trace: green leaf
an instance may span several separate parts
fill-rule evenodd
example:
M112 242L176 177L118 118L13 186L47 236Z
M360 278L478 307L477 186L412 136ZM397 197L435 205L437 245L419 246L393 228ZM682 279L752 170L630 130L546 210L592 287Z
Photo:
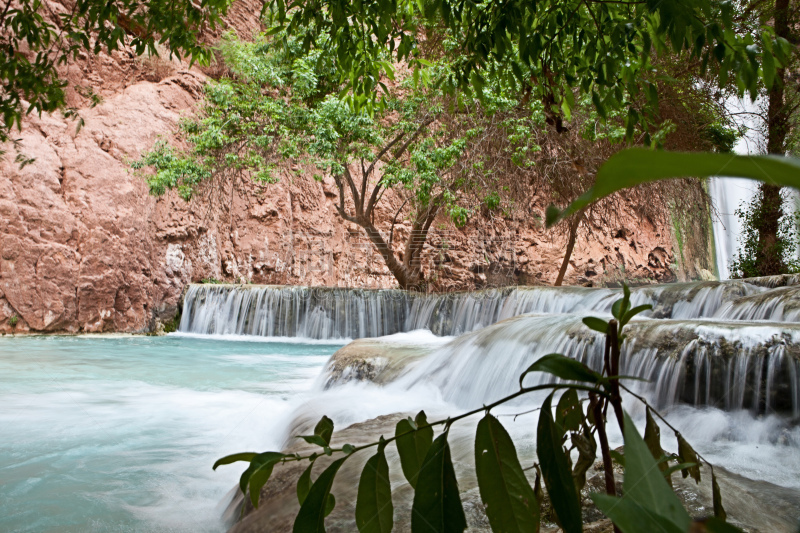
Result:
M646 425L644 435L644 441L653 458L657 461L660 461L664 453L660 443L660 429L652 416L651 410L648 406L646 409ZM664 463L659 463L659 467L663 473L668 466Z
M317 424L314 429L314 434L306 436L298 436L310 444L314 444L325 448L329 446L334 427L333 421L326 416L323 416L321 420Z
M327 416L323 416L322 418L315 427L314 432L315 435L319 435L325 442L329 446L332 435L334 427L333 421L329 418Z
M475 443L475 464L480 493L492 530L510 533L515 532L539 533L539 503L521 467L513 441L500 422L488 412L478 424Z
M722 504L721 492L715 475L712 470L712 494L713 508L715 517L723 521L727 520L727 514Z
M428 452L432 442L434 433L432 427L428 425L424 411L419 412L413 426L409 420L401 420L396 426L396 443L400 458L402 471L411 486L416 488L417 478L422 464Z
M608 322L604 320L594 317L585 317L582 321L586 326L595 331L605 334L608 332Z
M551 405L553 394L550 394L542 405L537 430L537 453L545 484L551 500L552 504L564 533L580 533L582 529L582 523L580 501L570 470L568 458L561 442L562 437L554 422L551 411Z
M262 487L267 483L272 473L274 466L279 460L278 458L277 460L268 462L261 466L252 473L249 480L249 489L251 501L254 507L258 509L258 503Z
M641 305L627 311L624 315L621 321L622 326L624 326L634 317L638 314L648 310L652 309L652 305L647 304Z
M540 358L521 374L520 379L521 388L524 377L529 373L534 372L545 372L565 380L569 380L593 383L597 383L603 380L602 376L588 368L587 366L580 362L560 354L548 354Z
M298 500L300 505L302 505L308 494L310 490L312 484L311 479L311 473L313 466L313 462L305 469L303 473L298 480L297 487L297 494Z
M461 533L466 529L467 525L460 497L446 432L433 441L423 462L420 470L412 506L412 518L411 529L412 533L429 533L433 531L439 533Z
M253 457L249 466L242 474L240 478L240 488L243 494L246 493L250 478L258 469L267 464L273 464L285 456L284 454L277 452L264 452Z
M391 487L389 479L389 468L385 453L385 442L382 437L377 453L366 462L359 481L355 513L356 524L360 533L389 533L393 526L393 508L391 496Z
M691 519L683 506L662 475L650 451L629 416L625 412L624 421L625 473L623 485L625 500L632 500L646 510L662 517L667 521L677 526L680 531L687 531Z
M333 508L329 508L335 500L329 498L334 479L340 467L349 456L346 456L332 463L317 479L311 487L296 517L293 527L293 533L325 533L324 519Z
M254 457L258 455L256 452L241 452L243 453L232 454L219 459L215 462L213 466L213 470L220 466L235 463L233 462L244 461L250 462Z
M638 533L647 532L670 533L685 533L688 528L682 528L664 517L655 513L650 509L642 506L630 498L620 498L605 494L594 493L590 495L597 508L612 520L622 533Z
M583 414L576 389L567 389L562 395L556 408L555 422L560 427L562 434L567 431L577 431L580 427Z
M658 180L691 177L701 178L721 175L748 178L777 185L800 188L800 159L780 156L742 156L729 154L707 153L692 153L657 151L641 148L629 148L618 152L602 165L597 175L595 185L565 209L557 213L548 207L547 218L548 226L579 211L594 202L626 188Z
M682 474L684 478L691 476L698 484L701 481L700 462L696 453L684 438L679 433L677 437L678 443L678 454L682 463L692 463L694 466L682 469Z

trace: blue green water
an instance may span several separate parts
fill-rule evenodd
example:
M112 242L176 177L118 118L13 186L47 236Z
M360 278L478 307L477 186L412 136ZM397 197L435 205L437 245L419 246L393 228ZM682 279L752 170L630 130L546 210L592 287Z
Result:
M173 531L211 532L225 530L220 518L227 494L235 484L241 469L236 466L211 470L214 459L234 451L279 449L285 436L280 432L295 403L307 395L318 373L338 345L271 342L244 342L178 337L135 337L54 337L0 338L0 531L160 532Z

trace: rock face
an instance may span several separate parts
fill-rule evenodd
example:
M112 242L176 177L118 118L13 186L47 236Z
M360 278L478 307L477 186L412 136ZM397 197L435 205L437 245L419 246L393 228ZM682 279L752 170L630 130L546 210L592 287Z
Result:
M397 285L359 228L340 220L334 208L336 193L331 179L319 182L302 169L284 168L278 184L263 187L247 182L218 184L209 196L186 203L172 193L158 199L149 196L143 177L130 170L130 164L162 137L170 140L182 115L190 114L201 97L205 76L168 62L145 63L122 51L111 56L85 57L67 69L68 79L102 84L103 104L79 110L86 124L78 133L74 123L57 116L30 117L19 135L23 153L36 160L22 169L8 155L0 164L0 332L53 332L146 331L176 314L180 293L187 282L211 278L242 282L385 288ZM458 229L443 220L435 224L426 251L427 276L437 290L449 290L513 284L547 284L556 279L567 237L543 230L540 221L549 199L540 199L509 218L477 216L467 227ZM658 228L628 205L621 210L616 227L596 228L591 238L579 237L566 278L566 283L599 284L623 273L625 277L667 281L686 275L676 271L670 224ZM258 24L244 2L235 4L230 25L244 32ZM386 223L395 215L391 196L377 216ZM708 257L691 267L693 277L708 267ZM84 105L80 95L74 95L74 106Z

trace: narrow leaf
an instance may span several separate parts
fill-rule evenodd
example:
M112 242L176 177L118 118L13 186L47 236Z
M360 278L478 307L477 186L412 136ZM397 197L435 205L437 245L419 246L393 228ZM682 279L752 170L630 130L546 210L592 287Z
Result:
M684 438L679 433L677 437L678 443L678 454L682 463L691 463L695 466L688 467L682 470L682 474L684 478L690 476L698 483L700 483L701 479L699 460L696 453Z
M723 521L727 520L727 514L722 504L721 492L715 475L712 470L712 490L713 508L715 517Z
M621 498L599 493L594 493L590 496L599 510L609 517L622 533L638 533L647 532L670 533L685 533L688 528L682 528L667 518L655 513L649 508L645 508L630 498Z
M333 500L329 500L330 493L334 479L339 469L348 457L346 456L332 463L317 479L311 487L294 522L293 533L325 533L324 519L330 512L328 506Z
M242 474L240 478L240 488L243 494L246 493L250 478L258 469L267 464L273 464L285 456L284 454L276 452L263 452L265 453L258 454L252 459L250 465Z
M581 420L583 415L576 389L567 389L563 394L560 399L556 409L555 423L560 427L562 434L567 431L576 431L580 428Z
M310 490L312 484L311 479L311 472L313 467L313 463L308 466L298 480L297 487L297 494L298 500L300 505L302 505Z
M624 315L621 322L623 326L627 324L630 320L638 314L648 310L652 309L652 305L647 304L641 305L627 311Z
M412 518L411 529L412 533L462 533L467 527L451 457L450 449L447 439L447 433L443 433L433 441L423 462L421 467L412 505Z
M608 330L608 322L604 320L594 317L586 317L581 321L588 327L593 330L601 333L606 334Z
M678 498L665 480L645 442L639 434L633 422L626 412L624 420L625 474L623 485L625 499L634 501L643 508L660 516L679 527L682 532L687 530L691 519Z
M213 466L213 470L220 466L235 463L233 462L244 461L250 462L257 454L256 452L244 452L226 456L217 460Z
M428 452L433 440L433 428L428 425L424 411L420 411L413 424L408 420L401 420L396 426L396 443L400 458L402 471L411 486L416 488L417 478L421 466Z
M644 440L651 454L656 461L660 461L664 453L660 443L660 429L652 416L651 410L648 406L646 409L646 425L644 435ZM669 466L666 462L659 462L658 464L661 471L664 474Z
M324 441L326 445L329 445L332 435L334 427L333 421L329 418L327 416L323 416L322 418L315 427L314 434L320 436Z
M355 513L356 524L360 533L387 533L391 531L393 526L393 508L391 496L391 487L389 479L389 468L385 453L385 443L381 442L378 448L378 452L366 462L359 481Z
M485 511L493 531L539 533L539 503L521 467L513 441L500 422L493 416L487 413L478 424L475 445L475 464L481 498L486 507Z
M545 484L551 500L552 504L564 533L581 533L582 525L580 501L572 477L567 456L561 444L561 435L554 422L551 411L552 394L547 397L541 409L537 431L537 453Z
M521 374L520 379L520 386L522 386L523 379L528 373L535 372L545 372L565 380L570 380L594 383L602 381L602 376L578 361L560 354L548 354L540 358Z

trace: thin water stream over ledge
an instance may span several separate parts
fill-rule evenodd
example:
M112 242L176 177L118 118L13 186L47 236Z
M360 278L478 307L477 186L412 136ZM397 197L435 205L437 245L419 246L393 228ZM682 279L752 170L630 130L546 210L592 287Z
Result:
M617 289L523 287L441 295L321 288L194 285L187 290L179 333L164 337L56 337L0 338L0 424L6 429L0 450L0 531L223 531L226 527L219 517L241 470L231 466L214 472L209 468L216 458L235 451L278 449L295 441L289 437L327 414L339 429L389 414L424 409L432 415L445 416L495 400L516 388L519 373L541 355L560 351L599 369L602 342L580 322L584 315L604 316L621 291ZM703 455L750 479L767 481L800 494L800 287L796 276L750 280L645 286L633 289L633 304L651 303L654 310L631 324L622 360L623 373L651 380L631 385L659 406ZM530 441L519 453L535 454L530 432L535 419L506 420L513 435ZM509 407L514 410L538 406L542 398L531 396ZM625 404L636 420L642 411L628 397ZM470 441L468 421L463 442Z

